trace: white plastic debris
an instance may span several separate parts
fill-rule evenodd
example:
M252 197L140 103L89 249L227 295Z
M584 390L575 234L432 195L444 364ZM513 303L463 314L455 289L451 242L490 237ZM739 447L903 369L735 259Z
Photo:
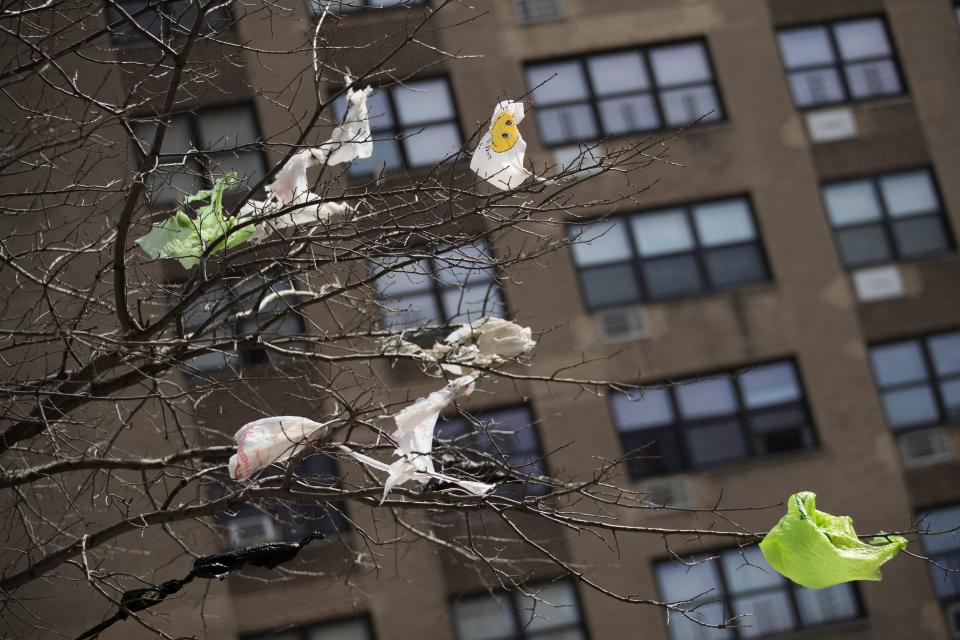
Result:
M504 190L515 188L534 175L524 167L526 144L519 132L518 126L524 117L524 105L520 102L507 100L499 102L494 109L489 128L474 151L470 166L472 170L495 187ZM544 179L538 179L544 182L552 182Z
M466 332L477 348L481 356L492 356L500 358L514 358L529 352L537 344L532 338L532 330L505 319L490 316L482 318L470 325L466 325L446 338L446 342L453 343L461 338L462 332Z
M373 143L369 120L367 99L373 90L370 86L359 90L347 89L347 109L341 122L334 130L329 140L321 146L322 153L326 156L326 163L330 166L370 157L373 151ZM348 86L353 82L350 76L345 76L344 81Z
M326 434L329 423L319 423L302 417L292 416L274 416L253 421L240 428L234 436L238 452L230 458L228 466L230 477L237 480L246 480L254 473L272 464L286 459L303 450L308 443L321 437Z

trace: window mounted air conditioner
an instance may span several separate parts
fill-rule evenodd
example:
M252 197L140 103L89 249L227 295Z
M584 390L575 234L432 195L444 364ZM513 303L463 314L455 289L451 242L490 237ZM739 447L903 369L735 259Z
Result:
M951 460L955 458L948 431L943 428L934 428L904 433L898 437L898 441L904 465L909 468L914 468Z
M647 494L643 501L650 506L687 508L692 506L686 482L684 478L661 478L642 482L639 487L639 491Z
M231 543L237 547L241 547L260 543L277 541L278 537L277 527L272 517L266 514L256 514L258 515L246 516L232 519L227 525Z
M604 343L611 343L635 340L647 337L648 333L648 321L644 308L637 306L604 310L595 314L599 336Z
M514 0L514 3L520 24L529 24L548 21L557 20L562 18L561 0Z

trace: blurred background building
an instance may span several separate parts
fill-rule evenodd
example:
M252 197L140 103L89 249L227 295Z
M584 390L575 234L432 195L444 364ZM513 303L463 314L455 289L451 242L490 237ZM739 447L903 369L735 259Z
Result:
M645 384L643 394L604 397L522 381L472 405L475 417L501 431L497 442L474 435L476 446L500 449L535 474L544 467L564 478L588 477L597 464L646 445L645 455L623 466L624 481L649 494L649 503L696 508L774 505L801 488L814 491L830 513L854 514L860 531L906 528L922 513L936 529L960 526L960 268L956 242L960 221L960 8L944 0L499 0L449 5L441 22L462 27L427 32L423 41L443 51L484 57L438 61L435 50L419 46L392 61L399 74L421 70L416 80L371 96L376 156L351 168L355 176L432 166L486 122L497 100L525 96L533 107L521 127L534 163L569 165L627 140L651 139L696 122L669 143L668 156L632 179L652 184L628 211L589 211L565 221L582 242L509 273L473 272L467 284L425 261L419 273L380 279L392 326L465 318L482 306L545 332L535 356L537 371L551 371L584 358L577 376ZM380 571L365 572L336 544L310 547L310 568L330 573L278 581L230 579L231 613L238 637L286 640L581 638L761 638L808 631L817 638L960 638L960 579L902 557L884 568L884 580L809 592L744 562L763 564L756 551L711 547L706 541L624 537L614 549L576 531L539 527L537 538L616 591L664 601L699 596L708 623L750 612L741 630L707 630L652 607L621 604L540 564L531 564L530 581L554 608L515 594L491 595L465 561L422 545L382 553ZM279 130L267 94L278 81L265 65L250 64L174 123L175 141L201 148L227 131L243 144ZM426 2L353 1L354 7L330 3L344 18L333 36L342 43L376 43L337 56L355 70L385 53ZM303 535L312 512L275 518L253 510L222 521L230 545ZM320 5L292 3L297 21L241 22L234 28L242 40L304 39ZM712 519L668 510L627 514L625 524L670 527L700 526ZM363 547L354 527L377 528L372 510L349 511L323 525ZM960 536L926 538L925 551L944 565L960 566ZM521 233L498 235L472 254L506 255L523 249ZM744 511L737 520L755 532L769 527L777 510ZM266 160L255 151L227 159L241 173L256 175ZM585 185L581 198L617 189L620 177L609 173ZM236 427L243 416L210 406L209 420ZM296 414L279 381L260 392ZM440 425L444 438L470 433L462 418ZM690 568L676 561L672 552L717 558ZM346 476L359 471L320 461L317 473ZM134 32L117 40L126 54L135 57L140 38ZM443 535L463 533L463 520L440 520ZM210 372L226 365L218 355L202 365ZM245 352L243 366L255 366L262 354ZM525 552L506 543L501 554Z

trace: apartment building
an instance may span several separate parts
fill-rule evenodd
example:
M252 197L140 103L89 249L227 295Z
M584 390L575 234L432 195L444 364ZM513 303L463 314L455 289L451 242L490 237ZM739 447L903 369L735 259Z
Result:
M650 493L651 502L697 507L774 505L798 490L816 491L823 510L852 515L863 532L906 527L922 514L936 531L960 526L960 118L960 9L946 0L492 0L447 5L445 22L469 27L431 32L428 43L437 49L484 56L427 65L426 47L395 60L401 71L425 70L405 87L382 88L371 96L376 155L350 168L358 176L431 166L470 137L500 98L529 95L535 107L523 124L529 158L569 165L587 145L648 138L696 123L670 143L670 158L684 167L654 164L643 177L655 183L630 210L592 212L569 228L582 242L498 278L496 273L471 274L469 282L447 281L426 262L422 278L384 278L379 285L394 309L384 320L394 326L463 318L479 305L545 332L535 353L536 368L550 372L583 357L578 376L645 384L644 393L595 397L525 381L472 404L474 415L504 435L495 443L458 417L439 425L440 437L464 437L537 473L546 465L568 478L589 477L597 459L613 459L644 445L650 455L625 464L625 481ZM740 630L710 630L653 607L623 604L540 564L532 568L530 583L553 608L516 593L491 593L463 561L422 544L382 554L379 571L362 571L340 546L315 545L306 557L315 575L281 581L230 579L224 637L312 640L423 638L482 640L517 638L762 638L794 634L822 638L960 638L960 578L903 557L884 567L884 580L809 592L763 570L756 548L715 547L702 540L672 541L670 550L686 558L715 557L692 568L679 563L658 536L623 538L615 549L566 529L542 527L539 538L613 590L664 601L700 597L702 620L715 625L738 613L751 613ZM248 64L216 96L198 96L198 107L172 125L182 144L203 145L229 130L241 144L281 130L276 107L247 87L273 88L277 81L266 64ZM425 2L356 1L350 7L329 3L342 18L335 37L354 42L387 42ZM230 544L300 535L314 506L281 520L251 511L220 521ZM319 3L289 0L297 21L240 21L236 36L251 43L304 35L319 15ZM377 527L375 511L346 506L346 517L327 517L328 532L349 538L352 526ZM926 537L923 550L945 566L960 566L960 536ZM681 528L704 522L688 513L628 513L626 523ZM266 159L255 151L222 159L237 171L256 177ZM738 521L755 532L773 525L774 511L744 511ZM297 413L279 382L262 384L261 396ZM614 176L603 175L583 186L585 200L616 188ZM210 424L237 425L245 414L210 405ZM359 472L318 457L316 474L346 477ZM337 54L358 69L381 49L369 47ZM520 239L507 233L474 251L497 253ZM199 186L185 183L154 191L158 201ZM196 364L209 372L225 366L221 355ZM244 366L255 366L262 354L243 352ZM137 37L117 45L136 56Z

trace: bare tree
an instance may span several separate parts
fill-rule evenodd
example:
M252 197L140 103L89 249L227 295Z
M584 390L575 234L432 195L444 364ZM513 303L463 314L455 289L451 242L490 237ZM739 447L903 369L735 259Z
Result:
M588 148L568 167L528 158L536 177L508 190L493 189L468 169L469 153L488 126L480 122L459 145L414 171L390 171L390 158L366 174L339 164L311 170L311 199L276 208L257 221L263 237L222 250L235 228L207 242L195 267L151 258L134 243L181 208L189 215L199 204L182 201L233 169L242 181L225 193L225 215L237 216L299 151L315 147L341 119L347 89L405 87L440 65L460 64L469 55L437 46L437 30L469 29L476 13L451 0L409 9L403 29L374 42L354 42L348 15L320 10L314 27L281 3L200 1L143 3L34 0L2 5L2 239L0 243L0 354L5 371L0 397L0 486L3 492L3 621L16 635L75 634L105 619L160 633L204 633L203 606L172 622L163 615L165 590L211 591L190 582L192 562L231 545L224 534L245 514L268 513L300 538L321 532L354 561L339 575L379 570L384 551L415 544L435 546L497 588L521 589L539 568L570 577L608 597L695 618L696 602L663 602L602 583L536 533L543 525L575 531L613 549L623 536L655 536L669 543L709 537L744 546L758 542L763 533L740 523L741 514L764 505L687 509L656 503L623 479L625 460L595 460L593 473L545 475L543 459L512 460L497 447L497 430L470 417L477 397L549 385L560 393L600 394L632 388L620 381L591 379L587 360L541 364L531 355L469 365L479 376L477 396L447 411L464 415L474 429L435 443L434 460L449 476L497 483L498 490L478 497L444 481L403 484L382 499L384 475L359 464L343 447L389 462L395 445L389 416L455 377L439 364L465 364L453 356L423 354L463 323L503 312L497 284L540 264L543 257L577 240L580 216L629 204L652 183L643 169L668 159L669 136ZM231 480L226 472L233 432L249 419L296 414L330 425L308 448L246 481ZM218 129L203 108L227 95L257 99L265 132L239 111ZM49 625L50 594L89 604L84 616L56 629ZM292 213L327 203L347 204L342 213L292 227L271 224ZM632 513L689 510L691 527L683 529L638 524ZM431 133L429 124L392 132L379 127L374 113L374 144L393 149L401 141ZM401 297L404 281L435 280L440 302ZM603 200L581 198L579 186L600 178L618 186ZM349 519L348 502L375 510L376 529ZM312 571L310 564L268 562L283 571Z

